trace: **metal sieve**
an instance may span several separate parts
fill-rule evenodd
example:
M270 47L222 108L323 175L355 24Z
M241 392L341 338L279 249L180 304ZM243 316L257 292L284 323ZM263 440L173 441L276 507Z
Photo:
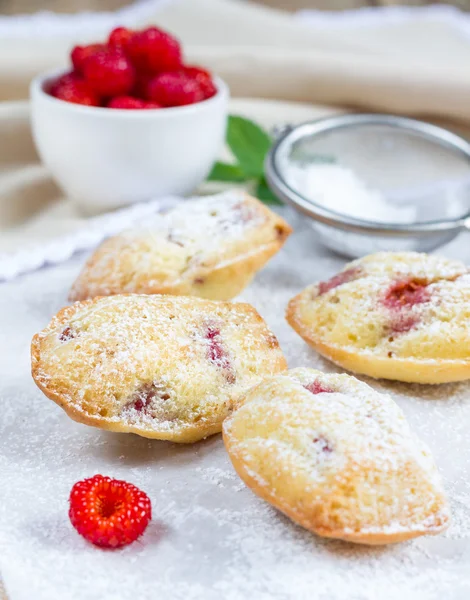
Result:
M450 241L462 231L470 229L470 143L447 130L425 122L391 115L365 114L347 114L305 123L285 130L273 145L266 159L265 171L268 184L280 198L311 219L311 224L324 244L333 250L349 257L356 257L381 250L394 251L429 251ZM368 219L366 214L360 217L350 215L347 208L351 200L345 192L340 209L328 207L320 196L316 196L315 181L305 190L294 177L297 168L327 161L351 169L367 186L376 191L393 207L412 207L413 217L409 222L388 222Z

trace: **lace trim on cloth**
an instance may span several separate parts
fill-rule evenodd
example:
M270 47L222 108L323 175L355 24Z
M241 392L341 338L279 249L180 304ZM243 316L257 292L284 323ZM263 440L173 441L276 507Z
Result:
M398 25L419 20L436 21L447 24L466 36L470 38L470 15L453 6L445 5L434 5L425 7L407 6L367 7L352 10L338 11L324 11L307 9L298 11L295 15L296 19L314 27L328 27L341 29L377 27L392 25Z
M171 208L180 200L176 198L169 197L136 205L108 214L89 219L79 230L55 239L48 243L26 247L20 251L12 253L0 253L0 281L8 281L22 274L39 269L47 265L59 264L66 261L77 252L91 249L95 247L107 237L114 235L127 228L133 223L143 219L147 216Z
M83 12L75 14L58 14L48 11L41 11L36 13L10 16L0 16L0 37L5 38L12 38L33 37L37 38L66 37L79 35L96 34L109 30L119 25L134 26L154 15L156 11L177 0L138 0L132 4L114 12Z

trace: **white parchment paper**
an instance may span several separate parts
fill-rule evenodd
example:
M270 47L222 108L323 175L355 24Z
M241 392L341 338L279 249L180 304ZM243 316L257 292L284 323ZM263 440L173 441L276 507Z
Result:
M85 257L79 257L61 266L45 269L0 286L0 570L10 600L196 600L378 600L468 600L470 589L470 384L456 384L433 387L369 381L377 389L390 392L405 412L413 427L431 448L445 480L453 511L453 524L445 534L383 548L367 548L341 542L322 540L299 528L247 489L233 471L219 435L192 446L174 445L128 435L101 431L73 422L35 387L30 375L29 345L32 335L46 325L52 315L66 303L66 294ZM315 354L283 321L286 302L308 283L331 276L345 261L320 247L306 221L287 210L285 214L297 230L281 253L261 272L241 297L255 306L276 333L291 366L315 366L330 372L338 369ZM125 479L144 489L152 499L154 518L142 539L124 550L106 551L91 546L77 534L68 521L68 494L74 482L97 473ZM470 262L468 238L462 237L440 252Z

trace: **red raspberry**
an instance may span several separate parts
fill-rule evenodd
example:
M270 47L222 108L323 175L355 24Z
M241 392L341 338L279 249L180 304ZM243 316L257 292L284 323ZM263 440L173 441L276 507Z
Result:
M189 77L199 82L213 79L212 78L211 73L207 70L201 67L192 65L186 65L180 70Z
M204 100L203 92L197 82L183 74L179 73L163 73L152 80L148 87L148 99L167 107L181 106L195 103Z
M115 109L150 109L161 108L161 106L155 103L149 102L130 96L119 96L114 98L108 103L107 107Z
M304 387L304 388L314 395L321 393L331 393L334 391L330 388L320 383L320 382L316 380L302 387Z
M76 71L71 71L66 73L60 77L52 81L48 86L46 90L51 95L55 96L57 91L61 86L66 85L70 83L74 83L78 81L83 81L83 79Z
M425 281L411 278L409 279L405 279L394 282L387 291L385 296L384 303L388 308L398 310L404 307L410 307L414 305L429 302L431 295L430 291L427 288L428 283Z
M185 66L181 71L190 78L196 81L201 89L205 100L213 96L218 92L213 82L212 77L209 71L200 67L196 66Z
M58 339L62 342L66 342L71 340L77 337L78 333L75 331L69 326L67 326L60 334Z
M151 501L145 493L133 485L121 480L113 479L100 475L95 476L75 483L71 491L69 501L70 505L69 512L70 521L79 534L92 543L98 546L114 548L130 544L143 534L151 518Z
M85 46L75 46L71 52L71 59L74 69L80 73L83 73L83 69L86 59L96 53L104 50L105 46L102 44L93 44Z
M209 79L199 83L199 86L203 94L203 98L208 99L212 97L217 93L217 89L215 85L211 79Z
M351 268L339 273L328 280L327 281L323 281L318 284L318 295L322 295L346 283L353 281L361 275L361 271L359 267L353 267Z
M235 383L236 379L236 374L232 362L225 346L223 340L220 330L217 326L209 324L205 333L205 339L207 342L207 357L212 363L223 371L226 379L229 384Z
M51 92L52 95L57 98L67 102L91 106L100 106L100 102L98 97L85 81L77 79L78 80L69 80L56 85Z
M148 97L148 87L150 82L154 79L155 75L150 75L146 73L141 73L137 72L136 77L136 81L132 93L134 96L139 98L144 99Z
M145 103L143 100L130 96L117 96L112 98L107 105L108 108L119 109L140 109L144 108Z
M162 105L155 102L149 101L144 101L144 109L157 109L164 108Z
M113 50L98 52L91 56L85 61L84 68L84 74L85 78L89 83L91 88L101 95L109 97L129 94L135 82L135 71L133 66L123 53Z
M320 452L324 453L329 454L333 452L333 447L331 443L328 439L323 436L319 435L313 439L314 446L317 451Z
M143 71L155 74L160 72L177 70L181 66L182 60L182 56L179 42L171 35L155 27L150 27L134 34L130 40L128 46L127 51L134 65L138 71Z
M130 40L134 34L134 32L124 27L117 27L111 31L108 40L108 46L113 49L121 49L126 52Z

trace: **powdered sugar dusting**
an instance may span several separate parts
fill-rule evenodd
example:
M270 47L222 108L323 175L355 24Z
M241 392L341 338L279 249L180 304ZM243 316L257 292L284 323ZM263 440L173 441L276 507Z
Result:
M68 411L73 410L76 419L93 419L94 424L105 427L116 424L121 431L129 431L158 437L169 432L181 433L190 426L194 427L194 440L207 436L206 426L220 425L235 399L264 375L274 373L286 367L280 348L267 342L271 333L252 308L242 303L219 303L181 296L157 296L127 295L100 298L70 307L34 339L33 375L36 381Z
M202 253L206 256L216 252L220 252L221 246L225 246L232 241L239 239L246 234L246 231L260 226L265 221L266 216L252 205L244 202L246 197L243 193L229 192L223 194L208 196L202 199L192 200L183 203L165 213L156 215L152 218L140 223L138 227L123 233L124 238L140 240L144 235L158 242L163 238L185 249L193 256Z
M411 359L432 365L433 361L444 360L464 363L470 360L470 329L464 325L469 318L470 278L467 268L463 262L417 253L377 253L352 262L326 282L310 285L292 301L290 311L291 324L307 339L313 339L331 348L338 348L355 354L402 360ZM384 364L384 371L390 368Z
M237 477L235 473L231 471L227 471L216 467L211 467L205 468L199 467L195 470L200 475L202 479L220 487L225 487L227 483L231 483L237 481Z
M0 473L0 570L11 600L134 600L202 600L409 600L467 600L470 596L470 453L467 434L470 417L470 384L422 386L379 381L369 382L376 389L389 393L402 408L412 429L429 445L442 474L452 509L452 526L443 534L379 549L323 540L296 526L242 484L233 471L219 435L190 446L174 445L125 434L105 432L73 422L35 387L29 375L29 343L33 333L43 328L65 303L66 294L81 265L81 260L24 277L0 288L0 344L4 351L0 363ZM309 348L284 321L284 308L289 299L314 280L326 281L343 267L342 261L318 246L308 224L285 211L296 230L295 236L243 294L243 299L254 304L278 338L291 367L308 366L331 372L340 371ZM67 518L67 498L74 481L98 473L125 479L142 488L152 499L153 519L141 541L117 552L104 552L89 545L75 533ZM445 254L469 261L467 237L445 250Z
M449 516L441 482L429 451L410 430L402 412L388 395L378 393L366 384L346 375L326 375L315 370L302 368L265 379L245 396L241 405L226 420L223 427L229 453L237 463L247 467L249 475L278 506L287 508L312 523L313 530L333 530L337 537L377 534L390 535L406 532L432 532L446 528ZM293 504L290 490L294 487L301 499ZM319 390L315 395L311 390L314 382Z
M260 260L244 267L253 272L230 273L230 282L219 273L225 288L218 291L226 300L238 293L246 283L246 275L252 275L283 243L290 231L287 225L257 200L240 191L233 191L182 202L171 210L146 219L135 227L105 241L90 258L71 290L71 299L76 300L120 293L164 293L183 294L219 298L214 289L212 294L202 293L205 283L214 270L242 261L252 255L260 254Z

